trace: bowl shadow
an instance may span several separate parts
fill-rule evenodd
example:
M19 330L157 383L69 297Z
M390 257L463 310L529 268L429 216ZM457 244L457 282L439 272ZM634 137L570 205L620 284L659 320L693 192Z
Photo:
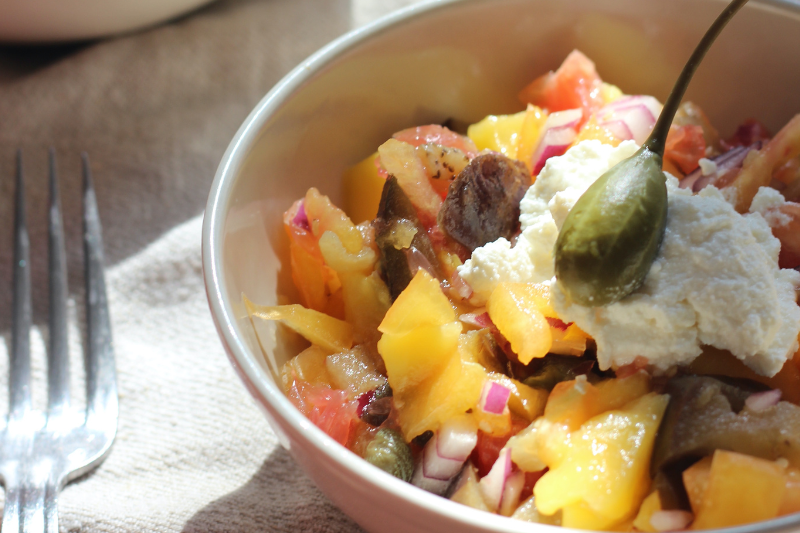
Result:
M207 505L192 516L183 527L182 533L272 532L337 533L363 533L362 529L323 495L283 448L277 447L246 484Z

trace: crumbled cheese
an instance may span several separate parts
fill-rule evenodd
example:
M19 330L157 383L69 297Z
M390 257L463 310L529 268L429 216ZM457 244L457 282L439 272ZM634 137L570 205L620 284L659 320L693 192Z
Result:
M778 227L786 225L791 222L791 217L781 211L781 208L786 202L782 194L776 190L770 187L761 187L753 199L749 211L752 213L759 213L767 222L770 227Z
M800 332L800 308L796 303L795 289L800 283L800 272L777 267L780 245L760 213L739 215L715 187L706 187L696 195L679 187L676 178L668 177L668 222L661 249L641 288L621 301L604 307L589 308L570 303L555 283L553 290L553 304L562 320L574 322L596 340L599 366L604 369L632 363L637 356L643 356L658 369L665 370L673 365L689 363L700 354L702 345L709 345L729 351L758 373L770 376L775 375L798 347L797 337Z
M562 156L549 158L533 185L527 191L520 204L521 235L513 249L505 238L476 249L468 260L458 270L459 274L472 288L476 303L485 302L498 283L505 281L543 282L554 277L554 262L552 253L561 225L577 200L597 178L619 162L635 153L638 147L633 141L625 141L616 147L592 140L581 142Z
M676 178L667 175L669 201L667 229L660 253L650 270L643 286L624 300L605 307L588 308L569 303L554 281L553 248L562 222L579 197L604 172L639 149L633 142L625 142L616 148L593 141L583 141L562 156L551 158L521 202L521 233L516 246L503 239L474 250L472 258L459 268L459 273L472 288L477 302L485 301L500 281L548 282L553 284L553 305L563 320L574 322L596 340L599 365L604 369L632 363L637 356L643 356L658 369L667 370L674 365L689 363L701 353L701 345L711 345L731 352L760 374L774 375L797 349L800 326L800 309L797 305L795 291L800 284L800 272L778 268L779 241L772 235L769 225L776 222L784 198L775 190L763 187L753 201L750 214L740 216L731 205L731 188L706 187L697 195L679 188Z
M706 176L713 176L717 174L717 166L715 162L709 159L705 158L701 158L698 162L701 171L701 175Z

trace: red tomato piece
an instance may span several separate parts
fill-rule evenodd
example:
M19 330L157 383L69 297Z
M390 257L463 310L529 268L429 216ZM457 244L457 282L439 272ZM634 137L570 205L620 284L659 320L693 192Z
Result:
M763 124L757 120L752 118L747 120L739 126L733 135L727 139L720 141L722 148L727 151L735 147L742 146L749 146L759 141L767 141L771 139L771 134Z
M597 72L594 63L580 51L574 50L567 57L557 71L548 73L536 79L522 90L519 94L519 99L525 104L532 104L542 108L546 108L550 113L554 112L580 108L584 110L584 121L604 104L601 94L602 81Z
M416 146L420 146L424 144L431 143L458 149L465 153L471 159L476 156L478 151L473 141L469 138L452 131L444 126L434 124L406 129L398 132L393 135L394 139Z
M337 442L346 447L354 424L357 420L357 401L348 400L346 391L319 385L313 385L295 378L288 392L289 399L308 419Z
M478 432L478 441L470 457L473 464L477 469L479 478L485 476L490 470L499 457L499 453L511 437L515 435L528 426L529 422L512 416L512 422L511 431L506 435L494 437L480 430Z
M686 125L680 126L672 125L670 127L665 146L664 159L670 161L680 169L684 174L688 174L698 167L700 159L706 156L706 144L703 132L702 127L698 125Z

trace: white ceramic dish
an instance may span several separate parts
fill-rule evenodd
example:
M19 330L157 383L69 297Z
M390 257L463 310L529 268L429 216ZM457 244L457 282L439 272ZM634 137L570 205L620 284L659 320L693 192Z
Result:
M395 130L451 118L472 122L488 114L520 110L515 94L528 80L558 65L570 50L578 47L596 62L601 76L629 93L653 94L662 100L694 44L725 3L721 0L466 0L423 2L334 41L298 66L259 103L235 135L221 162L210 193L203 230L203 267L211 311L231 362L285 446L325 494L368 531L386 533L543 531L543 527L491 515L433 496L382 472L343 448L301 416L276 385L275 370L298 349L271 324L258 322L256 334L240 302L242 292L258 303L275 304L279 294L293 294L287 257L288 245L281 224L281 213L312 185L339 202L341 171L369 154ZM752 0L722 34L698 73L687 97L700 104L725 134L746 117L757 117L775 131L800 109L800 3ZM800 515L736 528L739 533L798 529Z
M212 0L78 0L74 1L52 0L0 0L0 42L24 43L66 41L102 37L139 29L175 17L207 3Z

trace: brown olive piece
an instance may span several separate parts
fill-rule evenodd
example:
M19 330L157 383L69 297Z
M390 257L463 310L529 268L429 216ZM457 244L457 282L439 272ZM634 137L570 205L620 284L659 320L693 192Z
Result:
M745 407L745 401L752 392L708 376L683 376L670 379L666 391L671 398L657 435L651 465L651 474L670 467L685 467L695 460L711 454L718 449L726 450L772 460L784 457L794 466L800 467L800 406L784 401L762 410L755 411ZM753 389L761 388L754 384Z
M439 264L427 233L418 218L413 204L393 176L389 176L383 188L378 211L378 215L374 222L377 245L381 254L381 267L393 302L410 282L417 270L410 265L410 258L415 266L424 265L434 277L439 277Z
M472 251L476 248L503 237L510 240L519 229L520 201L531 184L530 172L523 163L498 153L487 153L475 157L461 172L450 185L447 196L438 215L439 224L449 236Z

